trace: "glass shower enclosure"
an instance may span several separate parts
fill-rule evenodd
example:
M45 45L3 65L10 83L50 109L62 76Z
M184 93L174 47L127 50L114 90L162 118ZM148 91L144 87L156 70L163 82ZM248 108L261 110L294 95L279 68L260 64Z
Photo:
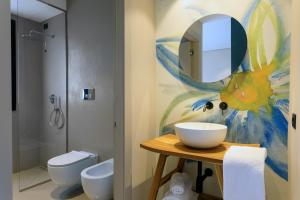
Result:
M13 151L14 181L18 181L19 188L20 192L46 182L50 180L47 171L47 161L53 157L67 152L67 50L66 27L66 12L36 0L12 0L11 10L12 28L12 75L13 133Z

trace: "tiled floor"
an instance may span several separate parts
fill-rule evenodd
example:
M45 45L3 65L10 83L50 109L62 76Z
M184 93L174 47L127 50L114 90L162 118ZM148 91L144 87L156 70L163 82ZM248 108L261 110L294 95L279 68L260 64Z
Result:
M41 185L35 187L19 193L19 185L25 186L29 186L29 184L35 183L38 181L43 181L49 177L45 170L42 170L38 168L34 168L23 172L20 180L19 178L19 174L14 174L13 179L13 200L62 200L66 199L75 200L88 200L87 196L83 192L82 190L78 189L72 189L74 190L68 189L68 190L61 188L56 187L54 183L50 181Z

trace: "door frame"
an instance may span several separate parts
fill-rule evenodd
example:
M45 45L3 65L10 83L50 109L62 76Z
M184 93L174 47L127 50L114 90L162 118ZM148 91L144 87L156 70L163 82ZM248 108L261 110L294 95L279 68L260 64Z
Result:
M114 183L114 200L131 200L131 148L130 144L131 140L131 136L126 134L125 127L125 0L115 0L115 20L116 24L115 29L115 71L115 109L114 114L115 118L114 141Z

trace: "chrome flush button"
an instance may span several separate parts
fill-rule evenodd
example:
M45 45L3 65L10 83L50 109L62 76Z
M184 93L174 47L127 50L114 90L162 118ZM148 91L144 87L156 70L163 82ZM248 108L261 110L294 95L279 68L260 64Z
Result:
M95 89L83 89L83 100L95 100Z

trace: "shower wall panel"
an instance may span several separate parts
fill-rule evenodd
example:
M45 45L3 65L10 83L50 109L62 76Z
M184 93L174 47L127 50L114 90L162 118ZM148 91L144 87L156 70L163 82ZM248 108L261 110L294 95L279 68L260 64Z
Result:
M56 38L51 38L49 37L45 38L46 44L43 48L43 69L42 73L43 81L43 92L42 97L43 105L42 130L40 134L40 140L43 144L40 150L40 157L41 165L46 166L47 160L55 156L65 153L66 149L66 123L62 129L60 129L49 125L49 118L52 111L53 107L50 103L48 97L53 94L60 98L61 98L61 105L64 116L66 119L66 75L67 71L66 62L66 42L65 19L65 15L64 13L50 19L42 24L48 24L48 29L44 31L50 34L54 34Z

